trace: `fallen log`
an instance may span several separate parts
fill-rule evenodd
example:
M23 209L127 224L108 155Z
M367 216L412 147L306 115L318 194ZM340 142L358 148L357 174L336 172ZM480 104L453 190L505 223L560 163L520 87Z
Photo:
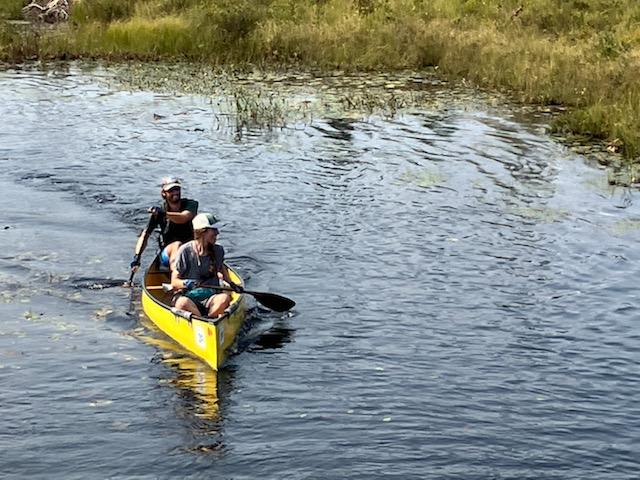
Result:
M23 16L30 21L49 23L56 23L68 20L71 0L33 0L22 9Z

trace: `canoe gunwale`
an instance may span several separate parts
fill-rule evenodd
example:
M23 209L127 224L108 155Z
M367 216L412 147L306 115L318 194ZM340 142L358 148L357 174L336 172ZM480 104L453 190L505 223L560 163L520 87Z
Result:
M214 326L229 317L238 309L241 302L241 298L245 294L241 294L239 299L231 304L220 317L214 318L192 314L190 317L183 316L173 311L171 306L161 301L156 297L143 285L143 290L147 297L159 306L175 315L179 315L186 320L191 321L195 319L214 325Z

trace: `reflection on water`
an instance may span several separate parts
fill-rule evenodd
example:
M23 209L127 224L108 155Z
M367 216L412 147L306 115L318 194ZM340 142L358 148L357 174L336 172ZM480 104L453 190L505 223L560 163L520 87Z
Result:
M184 401L184 409L197 417L212 420L220 420L220 401L218 387L218 377L223 378L222 383L228 391L233 381L233 369L223 368L220 372L215 372L161 332L145 315L141 314L140 319L144 329L136 329L131 333L137 338L158 349L155 358L158 362L169 367L173 373L167 378L167 382L182 392L180 396ZM260 350L279 349L292 341L294 330L291 326L288 313L283 315L254 308L247 311L247 318L237 339L237 344L232 350L234 356L245 350Z
M183 408L195 416L216 421L219 417L219 406L217 373L198 360L190 356L188 352L183 349L177 344L165 336L145 317L141 315L141 320L146 329L136 329L135 336L145 342L158 348L156 356L159 362L169 367L173 373L168 379L168 383L182 391L180 396L184 401Z

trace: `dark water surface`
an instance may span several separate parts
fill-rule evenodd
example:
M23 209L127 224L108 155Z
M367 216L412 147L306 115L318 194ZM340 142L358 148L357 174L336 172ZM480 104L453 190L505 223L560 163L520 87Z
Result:
M455 479L634 479L640 467L640 335L637 304L640 212L636 192L608 189L605 173L544 135L544 121L478 101L463 101L445 88L433 90L434 108L413 109L393 118L330 113L276 131L246 132L241 138L219 125L215 103L204 97L127 91L104 82L117 70L76 66L45 71L30 68L0 71L0 186L5 200L0 222L0 409L0 470L2 478ZM95 290L84 287L126 277L136 235L148 208L159 196L159 179L170 171L184 178L185 193L228 222L219 239L251 288L289 295L298 302L294 312L283 317L254 308L236 354L217 376L167 342L140 313L139 294L116 286ZM281 93L302 97L324 91L339 95L340 81L278 84Z

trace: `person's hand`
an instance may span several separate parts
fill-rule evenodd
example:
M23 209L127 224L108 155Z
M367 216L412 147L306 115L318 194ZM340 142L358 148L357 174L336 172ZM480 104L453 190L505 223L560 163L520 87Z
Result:
M135 270L134 271L138 269L140 265L140 256L139 254L135 254L131 263L130 264L131 270Z
M149 213L153 215L158 221L162 221L166 216L166 214L165 210L161 207L157 206L154 206L149 208Z
M183 285L184 289L189 290L190 290L196 287L197 283L196 280L190 279L185 279L187 280L183 280Z

